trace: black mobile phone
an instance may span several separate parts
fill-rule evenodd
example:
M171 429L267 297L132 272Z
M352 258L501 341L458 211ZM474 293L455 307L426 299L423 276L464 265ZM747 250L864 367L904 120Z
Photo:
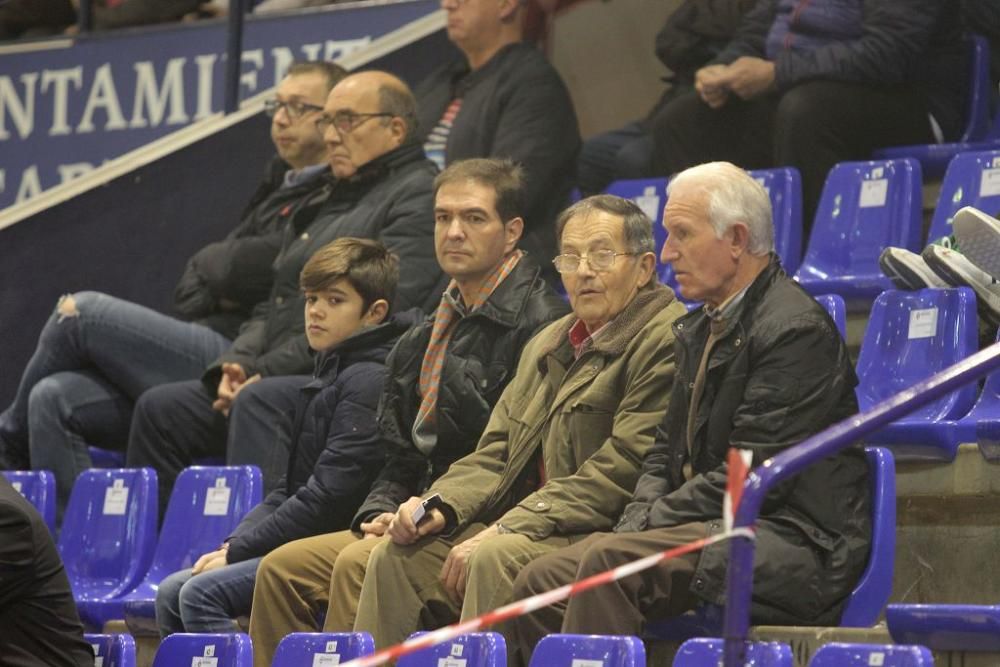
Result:
M423 500L420 506L415 509L412 515L412 520L415 526L422 521L427 518L431 510L440 508L444 504L440 494L435 494Z

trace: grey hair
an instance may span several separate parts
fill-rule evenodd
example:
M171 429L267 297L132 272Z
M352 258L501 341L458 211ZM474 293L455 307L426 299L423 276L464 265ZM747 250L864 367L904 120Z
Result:
M560 213L556 221L557 238L561 238L564 227L570 219L579 215L586 215L593 211L600 211L621 217L623 221L624 239L627 252L641 255L648 252L654 252L655 247L652 231L652 223L647 215L631 200L607 194L598 194L575 203Z
M675 187L682 185L697 188L708 196L708 218L719 238L737 222L743 222L749 229L748 250L751 255L765 255L774 250L774 233L771 203L767 191L744 170L728 162L714 162L703 164L684 170L672 178L667 188L668 199Z

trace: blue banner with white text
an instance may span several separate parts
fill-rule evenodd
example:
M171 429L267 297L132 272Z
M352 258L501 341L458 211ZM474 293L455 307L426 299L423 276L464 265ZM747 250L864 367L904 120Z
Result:
M212 21L114 32L79 38L67 46L64 40L53 41L51 48L0 55L0 209L25 200L46 189L76 177L109 160L222 109L224 88L226 21ZM417 0L388 3L359 2L280 16L249 17L245 27L240 91L241 100L276 84L289 64L296 59L337 59L438 9L437 1Z

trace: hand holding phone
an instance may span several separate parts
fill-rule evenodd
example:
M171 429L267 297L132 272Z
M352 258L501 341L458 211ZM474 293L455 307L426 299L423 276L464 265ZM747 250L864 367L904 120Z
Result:
M423 500L419 506L414 510L411 516L414 525L416 526L429 517L431 510L438 509L444 504L440 494L434 494Z

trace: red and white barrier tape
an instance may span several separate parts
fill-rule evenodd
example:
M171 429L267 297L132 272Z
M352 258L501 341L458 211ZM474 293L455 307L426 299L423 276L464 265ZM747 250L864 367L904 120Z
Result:
M614 581L650 568L666 560L693 552L715 543L737 536L753 539L754 534L751 528L732 528L732 522L752 460L752 451L730 449L728 457L727 489L723 500L724 516L724 532L648 556L587 578L504 606L473 619L455 624L430 632L370 655L347 662L343 667L374 667L408 654L531 612L598 586Z
M503 621L523 615L593 588L650 568L665 560L696 551L715 543L737 536L742 536L753 539L753 531L748 528L737 528L658 553L646 557L573 583L509 604L470 620L445 627L422 635L376 653L344 663L344 667L374 667L421 649L450 640L470 632L475 632Z

